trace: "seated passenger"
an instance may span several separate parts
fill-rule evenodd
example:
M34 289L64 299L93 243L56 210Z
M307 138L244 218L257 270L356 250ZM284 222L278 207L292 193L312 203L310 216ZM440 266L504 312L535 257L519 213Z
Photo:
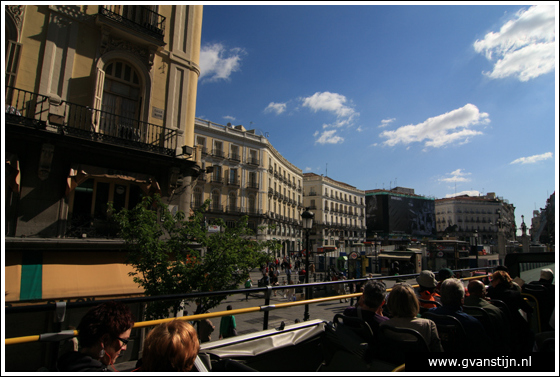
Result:
M537 281L530 282L529 284L534 284L541 285L546 288L554 290L555 287L553 283L554 278L554 274L552 270L550 269L541 269L540 274L540 279Z
M539 303L539 310L541 326L541 331L552 331L552 328L549 323L555 306L555 285L553 284L554 274L551 269L542 269L540 273L540 279L537 281L533 281L522 286L522 292L530 293L535 296Z
M81 320L77 328L80 350L68 352L60 357L57 363L58 370L65 372L106 372L109 365L115 369L113 365L116 360L126 348L134 322L129 307L119 302L112 301L101 304L89 310Z
M179 320L174 320L170 322L160 324L150 331L145 340L140 371L145 372L186 372L192 369L200 347L198 337L195 328L187 322Z
M492 275L491 286L488 290L488 296L492 299L503 301L508 306L512 321L511 327L513 332L519 348L513 350L520 352L531 352L534 339L534 335L530 328L529 324L518 310L520 309L527 313L532 313L533 310L523 299L520 292L514 286L512 280L508 273L502 270L497 270Z
M469 296L465 297L464 302L465 306L471 306L483 308L489 315L491 324L496 331L497 336L501 339L506 340L510 338L510 329L507 323L507 321L500 309L488 301L486 295L486 286L479 280L471 280L468 285ZM503 342L503 350L508 350L509 346L508 342Z
M389 325L396 327L409 328L418 331L426 341L430 351L435 352L444 352L440 340L435 323L431 320L422 318L417 318L419 311L419 302L413 289L409 284L403 283L394 285L387 300L387 306L392 316L389 320L382 322L380 326ZM405 334L401 335L405 337L409 335Z
M434 291L437 285L437 281L433 272L428 270L423 270L416 279L419 286L417 293L419 299L430 301L440 301L440 296ZM438 305L434 304L420 302L420 306L428 309L436 307Z
M363 293L360 297L356 306L349 307L344 310L343 315L348 316L361 318L362 319L369 324L374 335L378 334L379 324L389 319L383 315L382 308L385 303L386 291L386 286L383 282L377 281L370 281L364 286Z
M449 278L454 277L454 273L451 269L447 268L442 268L438 273L438 282L435 288L435 292L439 294L441 285L441 283L445 280Z
M465 313L462 308L464 302L465 292L463 284L457 278L449 278L444 281L441 286L441 307L433 308L428 311L436 314L453 316L461 323L466 334L466 345L478 351L488 351L490 346L490 339L486 333L481 323L474 317Z
M509 270L506 266L500 265L494 269L494 272L499 271L503 271L507 273L509 276ZM522 291L522 289L520 285L516 282L512 280L511 283L511 284L513 287L514 288L521 293ZM490 288L489 291L491 290Z

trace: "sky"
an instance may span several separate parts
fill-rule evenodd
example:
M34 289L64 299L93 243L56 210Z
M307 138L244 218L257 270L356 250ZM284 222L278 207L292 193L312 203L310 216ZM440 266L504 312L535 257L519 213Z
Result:
M530 228L533 210L545 207L546 201L558 186L558 135L558 66L556 39L558 6L554 3L537 5L505 4L501 2L494 5L378 5L361 3L353 5L204 5L196 116L223 125L230 123L261 132L285 158L304 172L322 174L362 190L389 189L397 186L413 188L416 194L436 199L465 194L476 196L492 192L515 206L516 224L521 227L521 214Z

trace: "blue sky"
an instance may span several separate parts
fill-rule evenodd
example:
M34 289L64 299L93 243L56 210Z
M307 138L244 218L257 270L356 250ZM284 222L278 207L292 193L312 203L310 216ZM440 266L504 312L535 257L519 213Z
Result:
M324 174L364 190L401 186L415 189L416 194L441 198L464 193L475 195L493 192L515 205L517 227L523 214L529 228L533 210L543 207L556 186L558 124L556 103L558 62L556 54L557 5L492 5L204 5L200 68L196 116L224 125L229 122L262 132L282 155L305 172Z

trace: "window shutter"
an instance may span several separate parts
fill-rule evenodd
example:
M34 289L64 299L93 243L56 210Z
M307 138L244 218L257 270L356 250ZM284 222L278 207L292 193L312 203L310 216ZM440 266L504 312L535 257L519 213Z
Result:
M96 83L94 101L94 106L93 104L94 109L93 126L96 132L99 131L101 111L105 77L105 72L101 69L97 68Z

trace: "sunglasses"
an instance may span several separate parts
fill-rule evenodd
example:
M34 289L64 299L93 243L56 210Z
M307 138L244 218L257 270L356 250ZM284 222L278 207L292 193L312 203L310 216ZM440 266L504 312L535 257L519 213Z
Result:
M121 341L123 344L123 346L126 346L128 344L129 340L130 339L123 339L119 337L116 338Z

